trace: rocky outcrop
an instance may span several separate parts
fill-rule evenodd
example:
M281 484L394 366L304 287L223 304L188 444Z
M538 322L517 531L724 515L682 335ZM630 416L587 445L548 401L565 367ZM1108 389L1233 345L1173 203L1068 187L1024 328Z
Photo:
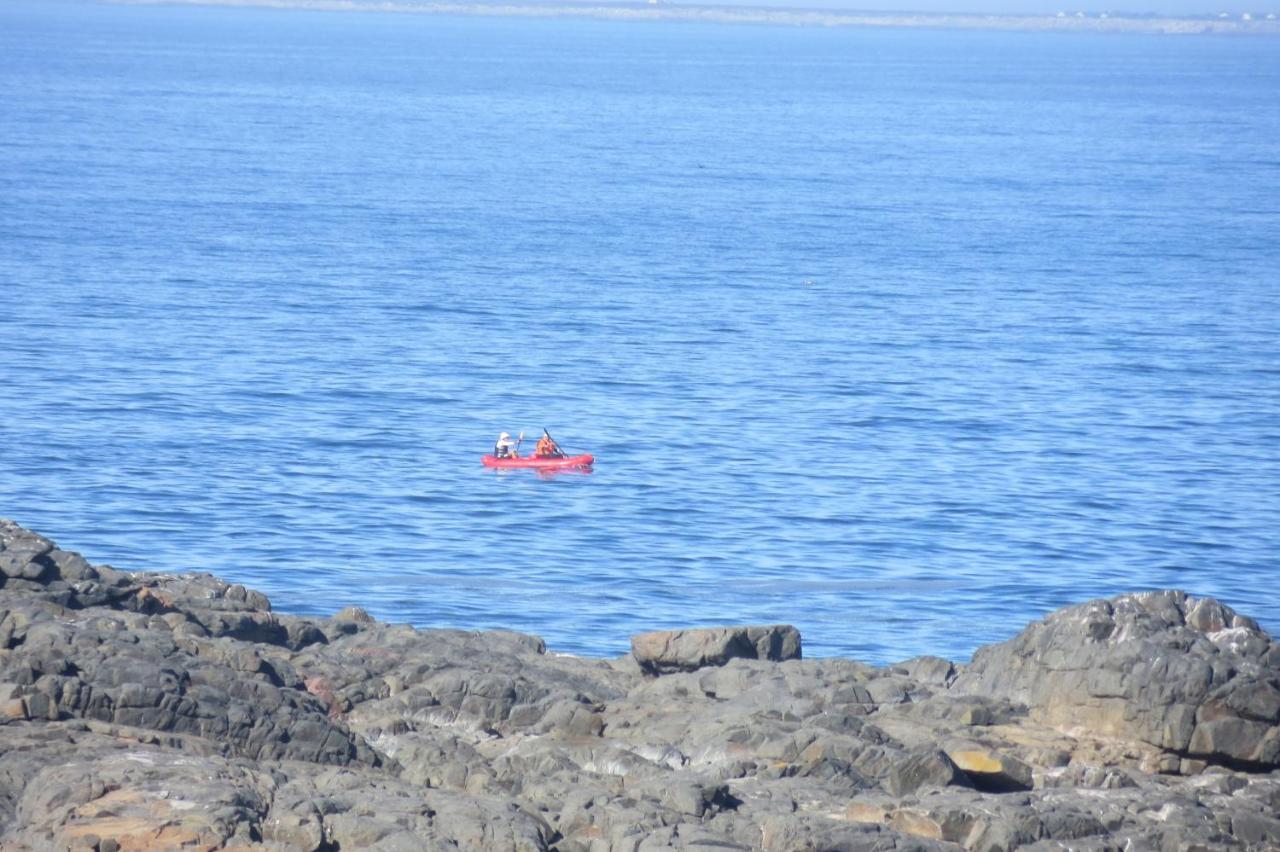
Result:
M736 658L778 661L801 659L801 638L799 632L791 625L775 625L650 632L636 635L631 640L632 656L644 671L651 674L662 674L680 671L691 671L708 666L717 666Z
M1145 743L1162 751L1164 770L1220 765L1265 771L1280 768L1280 648L1250 619L1211 599L1194 599L1181 592L1166 591L1126 595L1114 599L1094 601L1057 612L1029 627L1012 641L982 648L956 680L952 692L1001 697L1027 706L1032 718L1064 731L1084 730Z
M627 657L601 661L551 653L536 636L386 626L352 606L325 620L278 615L262 595L205 575L131 574L95 565L10 522L0 522L0 849L168 849L172 848L625 850L718 848L775 850L1268 849L1280 847L1280 774L1275 757L1277 653L1258 625L1215 602L1169 593L1124 596L1058 611L1007 643L982 649L968 666L925 656L883 669L840 659L803 660L794 627L722 628L639 635Z

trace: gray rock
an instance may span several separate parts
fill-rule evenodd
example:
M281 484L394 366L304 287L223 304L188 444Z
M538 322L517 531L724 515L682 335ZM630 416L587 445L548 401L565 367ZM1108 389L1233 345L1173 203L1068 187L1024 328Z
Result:
M956 670L952 662L938 657L930 656L920 656L898 664L892 668L900 672L916 682L936 686L947 686L955 676Z
M732 658L740 658L779 661L801 658L801 636L794 627L787 625L728 627L691 630L659 631L635 635L631 640L632 656L644 671L655 674L695 670L702 667L722 665Z
M957 695L946 693L912 703L909 712L917 718L953 722L960 726L985 727L1010 723L1027 713L1025 709L1016 707L1007 701L972 695Z
M1152 592L1090 602L1054 613L1009 642L981 648L952 684L952 693L998 697L1029 706L1033 718L1064 730L1086 728L1107 735L1139 740L1180 757L1191 757L1212 764L1280 768L1280 715L1280 678L1270 637L1217 601L1193 599L1180 592Z
M966 777L944 751L929 748L908 751L896 762L886 777L883 785L885 790L893 796L898 797L917 793L922 789L952 786L972 786Z
M1034 776L1032 767L1014 755L974 744L950 744L947 748L947 755L978 789L999 793L1033 789Z
M1230 822L1230 835L1244 843L1261 848L1280 848L1280 819L1275 818L1274 812L1270 814L1258 813L1243 813L1232 815Z
M130 574L95 565L8 521L0 526L0 788L0 848L203 848L521 850L760 849L778 850L1261 849L1277 846L1280 772L1270 771L1280 702L1280 652L1252 621L1215 602L1191 601L1179 593L1133 596L1054 614L1011 643L981 652L968 667L924 657L881 670L850 660L799 660L799 638L792 628L742 628L662 634L636 656L605 662L549 653L538 636L387 626L354 609L321 621L274 613L263 595L207 575Z

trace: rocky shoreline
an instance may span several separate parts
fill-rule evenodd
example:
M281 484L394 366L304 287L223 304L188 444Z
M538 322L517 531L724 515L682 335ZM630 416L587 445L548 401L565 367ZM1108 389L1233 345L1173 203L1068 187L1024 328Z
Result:
M1101 13L1009 14L861 11L853 9L821 8L817 9L675 3L668 0L593 3L586 0L515 0L509 3L502 0L101 0L116 5L151 6L214 6L317 11L523 18L577 18L618 21L703 23L836 28L918 28L1015 32L1116 33L1162 35L1280 36L1280 25L1273 15L1254 17L1248 13L1235 17L1226 14L1193 16L1126 15Z
M0 520L0 849L470 849L561 850L742 849L787 850L1280 849L1280 647L1252 620L1217 602L1170 591L1125 595L1056 611L1006 642L981 648L968 665L925 656L881 669L843 659L804 660L795 628L777 625L654 633L633 637L631 654L612 661L551 654L537 636L419 629L376 622L354 607L322 620L275 614L264 595L207 575L140 574L95 565L12 522Z

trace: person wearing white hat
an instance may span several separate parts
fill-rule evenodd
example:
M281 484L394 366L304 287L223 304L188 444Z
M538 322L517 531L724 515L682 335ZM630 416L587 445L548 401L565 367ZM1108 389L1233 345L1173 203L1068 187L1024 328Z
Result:
M519 443L512 440L510 434L504 431L499 436L494 448L494 456L498 458L513 458L518 457L518 449Z

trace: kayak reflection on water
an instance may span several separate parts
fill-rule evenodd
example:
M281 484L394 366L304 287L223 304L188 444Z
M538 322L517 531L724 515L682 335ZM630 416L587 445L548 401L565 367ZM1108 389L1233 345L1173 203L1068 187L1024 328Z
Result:
M590 476L594 473L593 467L587 466L585 467L566 467L538 468L534 469L537 477L541 480L553 480L561 477Z
M589 466L584 467L570 467L530 468L539 480L550 481L565 477L586 477L594 475L594 469ZM493 470L493 474L498 477L527 475L523 469L516 468L499 467Z

